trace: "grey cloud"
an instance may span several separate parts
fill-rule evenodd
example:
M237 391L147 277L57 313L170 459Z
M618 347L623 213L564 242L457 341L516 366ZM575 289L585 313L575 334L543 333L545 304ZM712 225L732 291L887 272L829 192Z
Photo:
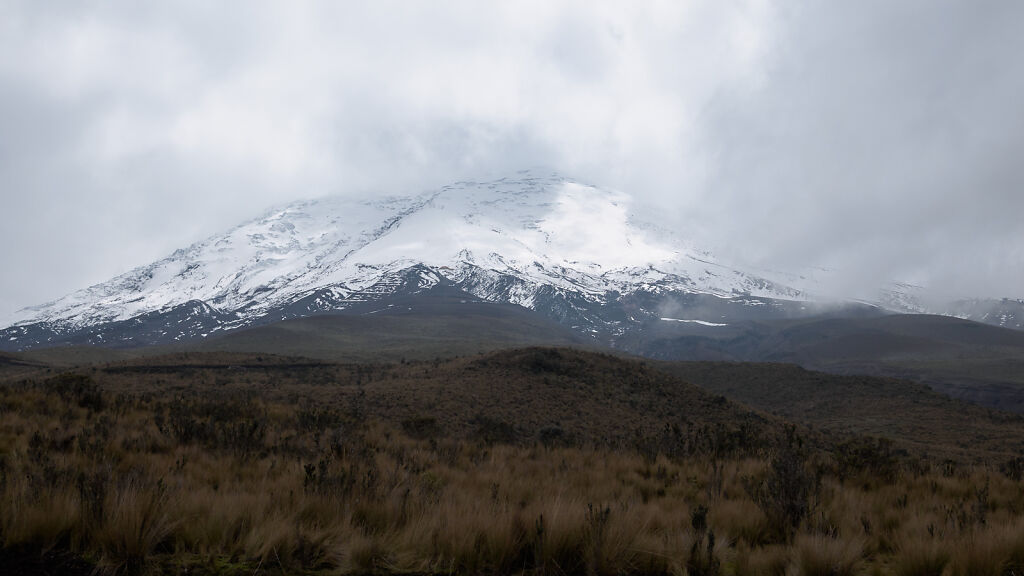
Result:
M1024 148L1023 115L1019 106L1024 72L1013 62L1024 46L1017 27L1024 9L1017 3L884 3L808 4L782 18L778 43L766 62L766 81L751 89L727 93L709 104L703 131L707 151L715 156L714 170L706 182L703 218L725 224L721 240L737 257L792 266L811 264L845 268L853 292L892 279L916 280L953 294L1019 295L1024 272L1020 258L1022 238L1018 215L1024 210L1024 179L1015 159ZM730 238L751 238L756 242L734 243Z
M1024 203L1017 161L1024 142L1019 102L1024 74L1015 62L1024 44L1016 30L1024 9L1012 2L798 3L753 0L739 3L697 2L634 5L597 2L375 4L237 2L148 5L131 2L77 3L8 2L0 22L0 244L0 315L71 291L154 259L283 201L329 194L417 192L453 180L544 164L584 180L626 190L729 259L770 267L840 266L850 286L898 278L943 284L953 292L1018 295L1024 270L1019 216Z

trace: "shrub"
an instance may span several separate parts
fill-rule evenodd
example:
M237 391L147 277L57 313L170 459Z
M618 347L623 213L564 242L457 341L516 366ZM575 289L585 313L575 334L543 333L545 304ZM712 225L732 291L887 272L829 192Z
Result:
M856 474L866 473L873 477L882 479L884 482L891 483L895 480L899 471L899 461L890 439L865 437L848 440L838 445L833 452L836 463L836 476L841 480L848 478Z
M90 376L77 374L67 373L58 376L47 381L46 385L49 390L54 391L65 401L73 402L79 406L94 412L101 412L105 406L103 395L99 387Z
M417 416L403 420L401 424L403 431L409 436L416 439L426 439L436 437L440 434L440 428L436 419L437 418Z
M472 420L475 427L475 436L488 444L512 444L516 442L520 435L514 425L487 417L479 415Z
M777 539L789 542L802 521L808 517L812 510L812 497L816 498L820 489L820 477L807 470L802 452L791 444L777 451L770 464L768 473L762 478L744 478L744 486L748 494L767 516L771 530Z
M691 525L695 536L686 565L688 576L717 576L720 572L720 563L714 554L716 537L713 530L708 530L707 520L708 508L702 504L691 510Z

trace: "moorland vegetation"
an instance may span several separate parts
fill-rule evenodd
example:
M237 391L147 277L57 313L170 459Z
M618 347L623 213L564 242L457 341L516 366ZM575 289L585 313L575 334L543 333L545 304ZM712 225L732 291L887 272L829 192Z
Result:
M710 575L781 574L1010 575L1024 571L1024 461L1000 443L979 445L980 458L916 451L913 444L793 423L697 388L643 362L569 350L529 349L453 360L382 365L338 365L263 357L185 356L64 370L41 370L0 383L0 561L10 569L116 574L671 574ZM1012 437L1018 425L1009 420L1001 432Z

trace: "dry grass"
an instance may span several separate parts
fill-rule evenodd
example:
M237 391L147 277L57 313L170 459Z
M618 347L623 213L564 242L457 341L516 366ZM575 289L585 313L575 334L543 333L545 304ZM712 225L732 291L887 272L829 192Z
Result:
M798 572L801 576L853 576L860 573L860 569L863 559L863 542L858 538L842 538L819 534L809 535L805 534L798 537L794 543Z
M949 562L950 552L943 544L936 540L928 538L914 539L908 539L901 543L894 565L894 571L897 576L920 576L941 575Z
M185 571L212 574L271 572L485 574L736 574L1003 574L1024 567L1024 495L1016 482L991 469L934 465L900 469L894 478L837 475L831 454L797 450L797 464L780 465L782 451L755 445L722 454L715 442L695 443L706 447L671 454L643 442L618 444L530 440L505 445L480 436L444 435L423 422L405 425L380 418L356 403L333 408L282 388L269 395L243 391L211 397L181 390L102 394L85 380L72 389L63 381L0 387L0 542L5 549L70 550L109 574ZM792 528L772 525L780 491L803 501Z

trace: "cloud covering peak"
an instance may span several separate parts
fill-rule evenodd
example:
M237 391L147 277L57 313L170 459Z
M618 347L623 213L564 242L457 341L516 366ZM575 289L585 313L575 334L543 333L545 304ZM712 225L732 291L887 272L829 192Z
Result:
M1024 146L1019 96L1024 90L1021 66L1023 5L1009 2L804 3L776 2L478 2L316 2L44 3L13 0L4 4L0 21L0 126L1 255L0 306L9 310L52 298L147 262L279 203L305 197L417 192L463 178L496 175L543 163L571 176L630 193L730 260L783 268L826 266L844 269L849 282L905 280L942 286L953 293L1018 296L1024 275L1024 240L1017 220L1024 207L1018 158Z

